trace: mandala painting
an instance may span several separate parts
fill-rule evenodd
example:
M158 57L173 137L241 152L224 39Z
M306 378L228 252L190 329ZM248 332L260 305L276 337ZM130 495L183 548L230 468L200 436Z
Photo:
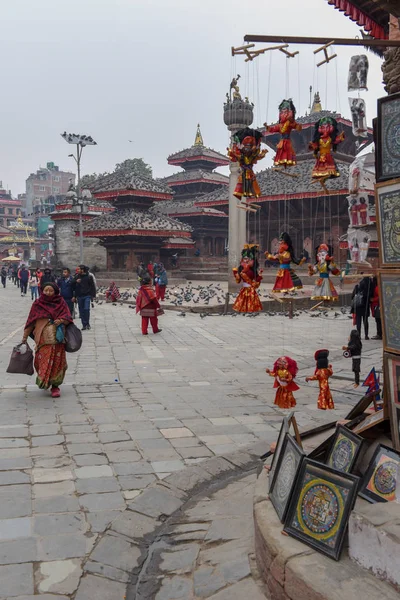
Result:
M339 559L347 526L349 516L355 501L359 477L345 473L338 473L336 470L309 459L304 459L302 463L287 513L284 530L290 535L299 539L319 551L337 560Z
M326 463L329 466L341 472L351 472L356 460L363 441L359 436L353 433L348 429L342 426L338 426L336 432Z
M397 266L400 262L400 179L376 185L376 202L380 245L380 258L381 266Z
M384 350L391 352L400 353L400 271L394 269L393 271L380 273L381 307L384 342Z
M386 179L391 179L400 176L400 94L393 94L378 100L378 124L377 147L378 162L377 175L377 181L382 181Z
M372 502L379 502L394 501L396 498L397 479L398 467L400 463L400 454L392 449L380 444L376 450L362 481L360 492L360 496Z
M292 490L304 453L292 437L288 434L286 434L273 480L270 486L269 497L282 523L286 513Z

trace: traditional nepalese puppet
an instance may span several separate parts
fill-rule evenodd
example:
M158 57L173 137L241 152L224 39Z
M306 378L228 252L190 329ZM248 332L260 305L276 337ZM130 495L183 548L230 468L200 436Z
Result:
M258 250L258 246L254 244L247 244L242 251L242 256L239 268L233 268L233 274L237 283L243 286L233 306L233 310L237 312L249 313L260 312L263 308L257 290L260 285L262 278L261 274L263 270L259 270L257 256Z
M344 133L338 133L338 125L336 120L331 117L323 117L315 124L315 128L313 140L309 145L310 150L313 150L316 158L316 163L312 172L313 179L325 179L339 177L340 173L331 153L337 150L337 145L344 140Z
M233 194L238 198L247 197L259 197L261 192L255 175L253 169L254 165L260 160L264 158L268 151L265 149L260 151L262 133L257 130L247 128L237 131L234 137L234 142L232 146L228 151L228 156L232 162L237 162L240 168L240 172L237 184Z
M296 156L290 138L292 131L302 131L302 126L295 121L296 109L291 99L283 100L279 107L279 123L274 125L269 126L265 123L266 130L268 132L281 134L281 139L277 146L277 151L274 160L274 165L276 166L283 165L284 167L296 165Z
M309 275L311 276L317 273L318 276L311 300L319 300L338 301L338 294L330 278L330 274L339 275L340 271L337 267L333 260L332 252L332 248L323 243L316 249L316 261L315 265L309 265Z
M306 382L311 381L318 381L319 385L319 393L317 405L317 408L323 410L334 409L334 404L329 386L329 379L333 374L332 365L330 365L328 360L329 350L325 349L322 349L315 352L314 358L316 362L316 368L313 376L306 377Z
M298 371L298 367L296 361L287 356L282 356L275 361L272 372L268 367L266 371L270 376L275 378L274 386L272 387L277 388L274 404L283 409L294 407L296 405L296 401L293 395L293 391L299 390L299 386L294 381Z
M286 232L283 232L280 237L279 249L277 254L273 255L268 252L265 252L265 257L269 260L279 261L280 265L272 292L285 293L298 289L302 289L303 285L300 279L291 267L292 262L297 265L301 265L307 259L303 258L300 260L296 259L295 256L291 238Z

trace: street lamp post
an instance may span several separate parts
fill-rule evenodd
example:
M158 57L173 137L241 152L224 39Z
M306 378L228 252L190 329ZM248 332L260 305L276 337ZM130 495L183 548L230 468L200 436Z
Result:
M81 193L81 177L80 172L82 151L84 146L91 145L98 145L91 136L63 132L61 135L68 144L76 145L76 156L73 154L68 155L73 158L77 165L77 176L76 199L77 205L79 208L79 232L80 254L80 263L83 264L83 216L82 218L83 210L83 199Z

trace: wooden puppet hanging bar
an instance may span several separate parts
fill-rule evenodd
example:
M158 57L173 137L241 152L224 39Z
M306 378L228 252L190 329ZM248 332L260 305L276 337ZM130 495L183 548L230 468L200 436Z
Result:
M282 36L276 36L248 34L244 36L244 42L259 43L295 44L324 45L331 44L349 46L376 47L400 47L400 41L396 40L353 38L339 38L332 40L332 38L312 37Z

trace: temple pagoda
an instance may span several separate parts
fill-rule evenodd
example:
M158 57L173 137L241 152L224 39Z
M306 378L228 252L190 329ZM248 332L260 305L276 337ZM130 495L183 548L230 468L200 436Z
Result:
M225 155L205 146L199 125L198 124L194 143L191 147L170 155L167 160L170 165L179 165L183 170L160 180L174 191L174 201L160 203L159 209L166 215L183 221L191 225L193 229L193 238L202 255L224 256L226 250L228 231L228 219L227 212L219 210L201 203L201 198L209 195L222 193L226 196L230 178L216 171L217 167L229 165L229 160Z
M158 205L173 198L173 192L165 183L138 175L127 169L121 168L110 174L100 177L91 187L92 194L97 201L108 202L113 208L113 212L107 212L85 223L84 230L84 238L97 238L107 253L107 271L134 271L139 262L161 261L169 266L171 255L179 249L193 248L194 243L191 237L192 228L188 225L167 216L158 209Z
M40 243L45 241L35 237L35 228L23 222L22 218L18 217L15 221L11 222L7 227L2 227L3 231L0 238L0 252L3 258L10 256L18 256L22 261L26 261L40 259Z

